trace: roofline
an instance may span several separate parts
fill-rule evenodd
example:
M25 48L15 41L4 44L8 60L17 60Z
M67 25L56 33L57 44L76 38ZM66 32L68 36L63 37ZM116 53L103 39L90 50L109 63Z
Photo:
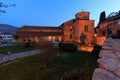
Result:
M58 26L58 27L53 26L55 27L49 26L23 26L21 27L17 30L24 28L32 28L45 29L60 29L62 28Z
M54 27L59 27L57 26L39 26L29 25L25 25L21 27L51 27L49 28Z
M109 18L104 21L98 24L105 24L103 23L108 22L114 20L120 19L120 16L115 17L117 16L115 16L110 18Z
M90 12L88 11L81 11L83 12L78 12L74 15L76 16L77 14L84 13L89 13L90 15Z

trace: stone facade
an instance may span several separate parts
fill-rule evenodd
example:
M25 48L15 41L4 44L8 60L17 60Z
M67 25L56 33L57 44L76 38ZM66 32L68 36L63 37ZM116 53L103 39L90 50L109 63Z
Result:
M72 42L81 43L82 42L81 38L83 38L84 43L87 45L91 45L93 43L94 31L94 20L90 20L89 17L90 13L88 12L80 12L75 15L76 18L63 23L62 28L63 26L64 37L64 41L67 42Z
M95 69L94 73L93 74L92 80L120 80L120 53L119 55L120 51L119 49L120 47L120 42L119 44L120 40L120 39L116 41L116 39L109 38L107 39L106 40L103 46L102 45L102 49L99 54L99 59L97 61L99 65L99 68Z

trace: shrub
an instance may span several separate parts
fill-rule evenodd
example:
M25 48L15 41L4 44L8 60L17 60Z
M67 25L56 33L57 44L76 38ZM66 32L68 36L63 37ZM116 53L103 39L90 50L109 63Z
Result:
M23 44L24 48L35 47L36 46L35 42L27 42Z
M77 45L74 43L59 43L59 49L65 51L77 51Z
M102 48L102 46L100 46L96 45L95 47L94 45L94 48L92 52L92 53L94 56L99 57L99 53Z
M43 60L43 64L44 66L42 67L47 68L49 64L49 63L53 61L56 55L56 50L52 44L51 42L40 42L42 43L38 43L38 50L39 48L41 52L42 50L41 59Z
M68 71L65 71L62 76L61 79L62 80L91 80L92 75L91 74L92 70L87 66L86 65L84 69L79 68L81 67L77 68L74 68ZM86 78L86 76L87 76L87 77Z
M120 35L116 35L118 34L110 36L114 39L120 39Z

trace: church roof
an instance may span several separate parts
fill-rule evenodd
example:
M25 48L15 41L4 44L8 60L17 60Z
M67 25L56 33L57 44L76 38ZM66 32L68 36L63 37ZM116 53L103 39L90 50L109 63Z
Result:
M22 36L20 37L24 36L28 37L29 36L63 36L63 33L61 32L18 32L13 36Z
M63 34L62 29L59 27L49 27L45 26L47 27L43 26L24 26L20 28L19 28L15 35L13 36L62 36Z

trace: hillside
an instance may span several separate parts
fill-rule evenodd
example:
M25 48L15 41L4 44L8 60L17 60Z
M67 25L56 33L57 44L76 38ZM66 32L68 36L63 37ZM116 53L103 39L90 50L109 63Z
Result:
M0 32L7 32L13 34L16 32L18 28L14 26L6 24L0 24Z

